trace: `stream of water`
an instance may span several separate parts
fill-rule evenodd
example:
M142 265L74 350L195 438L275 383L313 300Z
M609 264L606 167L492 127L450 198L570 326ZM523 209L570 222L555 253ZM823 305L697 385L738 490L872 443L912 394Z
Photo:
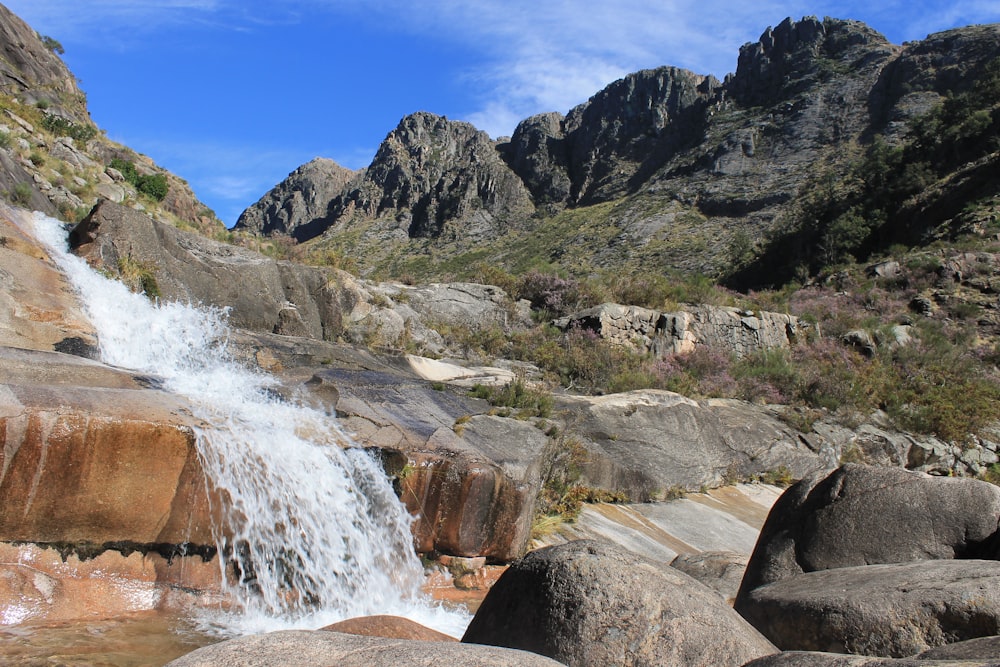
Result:
M200 426L196 432L199 455L212 483L224 492L228 525L217 527L216 538L221 553L231 554L228 566L220 559L220 567L234 567L241 575L227 592L237 603L232 610L200 611L193 620L200 628L225 636L291 628L316 628L349 617L376 614L398 614L459 637L469 617L436 606L418 592L424 574L413 549L409 517L377 463L345 435L331 415L275 398L272 378L238 365L226 354L227 330L224 312L177 303L156 303L97 273L66 249L66 230L60 222L36 212L34 222L38 238L49 246L55 260L76 287L99 337L102 360L107 364L161 377L165 388L187 399Z

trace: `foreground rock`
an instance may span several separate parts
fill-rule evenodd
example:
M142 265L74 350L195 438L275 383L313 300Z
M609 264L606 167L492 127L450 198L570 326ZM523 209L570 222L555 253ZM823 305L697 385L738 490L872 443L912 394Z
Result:
M936 477L895 468L846 464L829 475L818 473L794 485L776 502L762 531L742 584L735 608L743 612L745 599L754 589L804 572L881 563L900 563L918 560L968 558L996 559L1000 555L997 530L1000 519L1000 488L974 479Z
M848 464L825 476L819 473L794 485L776 502L758 540L735 603L736 610L783 649L830 651L901 657L947 643L1000 633L1000 565L997 561L1000 517L1000 488L973 479L939 478L894 468L868 467Z
M427 627L403 617L384 615L377 615L349 619L332 624L321 629L321 630L346 634L397 639L446 642L457 642L458 640L450 636Z
M976 659L941 660L927 658L920 656L896 659L817 652L789 651L758 659L746 664L744 667L995 667L999 663L994 659L985 657Z
M778 647L787 650L806 650L897 657L906 657L942 644L1000 633L1000 562L975 560L936 560L907 563L838 568L802 574L756 589L741 601L740 612Z
M543 667L556 666L560 663L538 655L509 649L446 642L420 641L378 638L319 631L285 631L234 639L202 648L169 663L168 667L282 667L294 664L315 667L423 667L435 665L475 665L483 667Z
M777 650L730 609L717 594L682 573L608 545L589 541L581 541L535 551L513 564L490 591L461 641L523 649L549 656L570 666L689 665L739 665Z

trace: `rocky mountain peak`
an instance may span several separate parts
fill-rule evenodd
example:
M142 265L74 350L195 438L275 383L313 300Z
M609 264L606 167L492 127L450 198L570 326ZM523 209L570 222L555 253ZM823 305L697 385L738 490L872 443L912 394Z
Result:
M358 173L348 169L327 158L318 157L292 171L288 177L263 196L260 200L243 212L236 223L236 228L256 234L288 234L299 240L311 238L328 225L329 204Z
M794 97L815 84L855 69L863 68L867 59L890 55L899 51L885 37L861 22L827 18L822 21L814 17L806 17L798 21L787 18L776 27L765 30L758 42L745 44L740 50L736 74L727 81L727 93L743 104L750 106L767 105Z
M700 138L705 111L720 85L716 78L673 67L663 67L631 74L613 83L570 112L565 121L566 132L569 137L569 159L574 201L582 203L605 200L625 194L648 177L679 150Z
M466 237L471 239L495 237L531 214L535 210L528 189L504 162L489 136L468 123L455 121L425 111L405 116L382 143L372 163L358 183L352 184L341 198L331 204L331 216L335 223L348 220L357 212L379 219L378 229L388 233L403 233L410 238Z

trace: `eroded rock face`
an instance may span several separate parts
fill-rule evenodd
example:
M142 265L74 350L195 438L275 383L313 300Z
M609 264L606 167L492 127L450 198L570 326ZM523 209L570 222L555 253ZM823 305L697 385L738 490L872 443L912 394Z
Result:
M557 326L564 329L576 327L588 330L615 344L637 348L641 352L661 355L689 353L700 346L723 351L740 357L764 350L789 347L812 328L792 315L762 311L747 311L734 308L705 305L692 306L677 312L662 312L640 307L606 303L556 320Z
M191 424L185 414L185 405L172 395L144 388L140 380L88 360L56 353L29 352L0 348L5 377L0 387L0 438L5 444L0 456L0 540L79 545L98 550L115 543L143 546L191 544L192 548L214 548L206 482L199 464Z
M162 554L147 547L131 550L123 548L82 556L55 548L29 544L0 543L0 625L44 621L48 622L81 619L119 618L130 613L221 605L221 575L218 561L197 555Z
M78 350L94 350L96 345L95 333L64 275L55 268L47 253L34 239L30 213L17 209L4 208L0 213L0 236L5 240L0 246L0 345L36 350L51 350L75 344Z
M332 369L316 373L306 386L333 406L345 429L364 445L382 450L390 473L396 476L399 496L415 519L413 529L418 552L436 551L459 556L485 556L503 561L521 556L528 540L537 495L542 483L541 471L549 441L545 434L529 422L482 414L489 406L460 394L435 390L428 383L400 369L384 368L380 371Z
M463 638L463 643L480 643L517 648L547 655L570 666L641 665L685 666L690 665L739 665L777 650L733 612L718 595L682 573L612 546L586 540L534 551L511 566L489 592Z
M0 6L0 50L4 56L0 60L0 88L7 94L17 97L25 96L23 101L30 106L42 99L50 106L54 105L62 112L77 122L91 122L84 108L82 113L76 105L67 106L60 103L65 99L80 100L84 97L77 85L77 80L51 48L47 47L36 32L4 6Z
M317 667L395 667L448 664L488 667L555 667L561 663L531 653L488 646L478 646L448 642L377 638L322 631L283 631L260 635L245 636L202 648L169 663L167 667L212 667L246 665L261 667L283 667L292 663L313 665Z

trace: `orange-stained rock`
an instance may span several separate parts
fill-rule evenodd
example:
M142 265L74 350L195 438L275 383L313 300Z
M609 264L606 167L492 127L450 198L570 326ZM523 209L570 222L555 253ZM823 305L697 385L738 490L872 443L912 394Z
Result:
M408 454L409 462L408 472L400 481L400 498L415 517L413 530L418 552L438 551L469 557L484 554L500 560L509 560L520 556L530 532L530 517L534 507L534 487L518 484L497 465L448 452L433 453L413 452Z
M0 440L5 444L0 452L0 541L103 544L110 542L214 545L206 484L199 465L189 417L183 414L183 405L176 397L153 390L49 385L0 384ZM59 363L60 359L51 359L38 352L39 361Z
M187 608L193 605L216 605L224 602L217 593L220 589L221 575L217 560L204 561L200 556L175 557L169 561L156 553L132 552L126 556L117 551L106 551L87 561L70 554L64 561L57 550L31 545L0 544L0 625L27 621L111 618L130 613L149 610Z
M406 618L388 615L374 615L376 616L359 617L345 620L320 628L323 630L355 635L427 641L437 641L458 642L455 638L422 625Z

